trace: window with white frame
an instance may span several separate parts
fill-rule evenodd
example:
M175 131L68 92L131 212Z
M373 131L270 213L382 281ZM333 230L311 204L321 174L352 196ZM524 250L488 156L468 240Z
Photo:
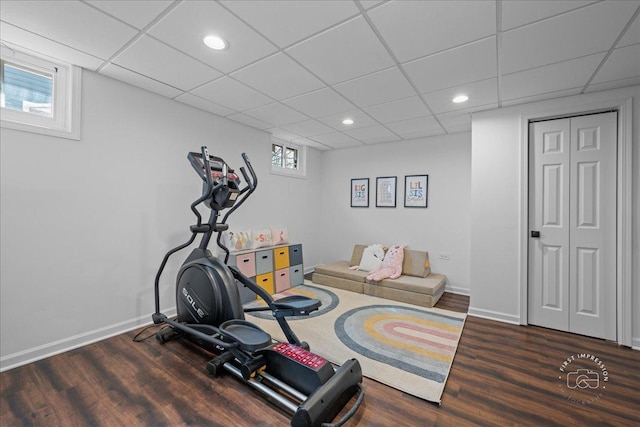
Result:
M306 173L305 169L306 161L305 157L306 153L305 146L298 145L282 140L272 138L271 165L271 171L272 173L298 177L305 177Z
M73 139L80 139L80 68L39 55L26 53L2 45L0 56L0 90L1 126L14 129Z

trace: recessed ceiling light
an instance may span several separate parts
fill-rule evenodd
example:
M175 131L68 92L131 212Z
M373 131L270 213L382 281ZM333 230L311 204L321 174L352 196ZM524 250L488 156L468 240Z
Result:
M468 96L464 95L459 95L459 96L454 97L452 101L455 103L459 103L466 102L469 98Z
M355 121L349 118L347 118L342 121L342 123L345 125L352 125L354 122Z
M214 35L209 35L204 38L203 41L209 48L216 50L223 50L227 48L228 47L228 43L224 38Z

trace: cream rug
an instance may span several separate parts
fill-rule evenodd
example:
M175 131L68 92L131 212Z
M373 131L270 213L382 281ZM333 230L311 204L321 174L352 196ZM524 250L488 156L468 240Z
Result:
M351 358L357 358L365 376L417 397L440 404L441 398L467 315L442 309L420 307L320 285L305 280L305 284L275 295L275 299L288 295L303 295L322 300L321 309L308 317L292 317L287 319L291 327L301 341L308 342L313 352L338 365ZM255 323L278 340L284 340L284 335L269 312L246 313L247 320ZM265 305L260 300L247 306Z

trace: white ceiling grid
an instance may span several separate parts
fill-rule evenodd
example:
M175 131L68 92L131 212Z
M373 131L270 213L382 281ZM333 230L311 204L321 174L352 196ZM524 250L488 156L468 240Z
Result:
M172 99L270 133L279 138L325 150L336 149L470 130L472 112L544 99L640 84L640 0L578 1L532 0L410 1L306 0L154 1L64 0L58 1L4 0L0 1L0 37L5 46L36 51L87 68ZM226 51L212 51L204 45L201 38L213 32L222 35L231 43ZM466 103L454 104L451 99L462 92L470 97ZM341 123L347 116L355 121L350 127Z

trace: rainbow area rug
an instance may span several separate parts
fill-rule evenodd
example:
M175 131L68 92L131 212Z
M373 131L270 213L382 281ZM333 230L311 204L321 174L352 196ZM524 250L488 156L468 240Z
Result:
M303 295L322 300L322 308L308 317L287 318L288 322L300 340L308 342L312 351L339 365L350 358L357 358L365 376L417 397L440 404L444 389L467 315L442 309L420 307L319 285L306 281L305 284L275 295L275 299L288 295ZM284 336L269 311L246 314L247 320L254 322L278 340L283 340ZM258 306L265 303L256 301L247 306Z

